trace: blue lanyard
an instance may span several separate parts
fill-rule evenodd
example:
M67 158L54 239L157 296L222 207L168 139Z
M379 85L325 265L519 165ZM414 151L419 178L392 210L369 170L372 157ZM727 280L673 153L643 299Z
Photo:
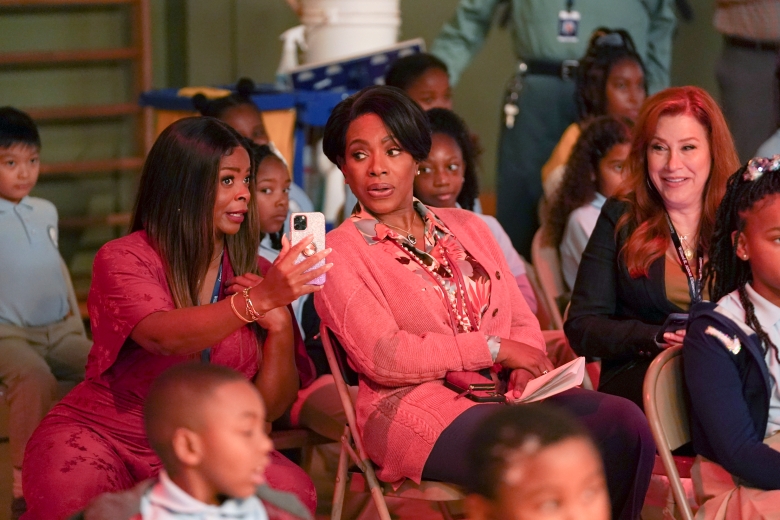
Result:
M222 261L220 263L210 302L212 304L218 302L220 292L222 276ZM201 353L201 363L210 363L210 348L205 348Z

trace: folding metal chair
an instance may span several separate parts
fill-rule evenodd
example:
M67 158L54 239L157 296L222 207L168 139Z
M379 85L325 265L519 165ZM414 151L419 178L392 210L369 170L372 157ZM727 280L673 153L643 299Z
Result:
M693 514L681 481L681 474L690 479L690 469L693 461L692 457L673 456L672 451L690 442L689 412L684 392L681 347L671 347L660 353L650 365L646 374L643 387L643 400L646 414L666 475L670 482L671 491L667 501L668 514L674 519L675 502L680 511L684 520L693 520Z
M419 485L408 479L396 490L391 484L378 481L373 464L365 451L362 439L357 427L354 405L347 385L357 386L357 375L348 365L346 355L334 334L323 323L320 330L323 345L347 419L347 424L341 439L342 447L338 464L331 520L341 520L347 483L352 491L365 491L367 487L371 494L380 518L384 520L391 519L384 497L393 497L437 502L442 514L446 520L453 519L446 503L464 498L462 491L454 485L433 481L422 481ZM358 467L355 472L349 468L350 462Z

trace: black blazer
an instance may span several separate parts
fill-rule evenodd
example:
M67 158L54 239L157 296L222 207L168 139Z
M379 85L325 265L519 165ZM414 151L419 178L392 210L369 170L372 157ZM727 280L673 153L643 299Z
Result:
M626 204L610 198L604 205L582 257L573 291L570 309L564 328L567 337L574 351L590 359L598 358L602 360L601 382L605 383L616 374L632 366L636 360L651 360L660 350L653 339L669 314L686 312L667 300L665 286L665 259L661 257L652 263L647 277L631 278L620 251L629 235L625 228L617 238L615 232L617 222L627 209Z

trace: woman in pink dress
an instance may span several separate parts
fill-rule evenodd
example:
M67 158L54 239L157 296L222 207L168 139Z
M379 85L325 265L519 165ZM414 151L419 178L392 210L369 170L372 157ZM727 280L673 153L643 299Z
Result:
M96 255L88 303L94 343L87 362L86 379L53 408L28 443L24 462L25 520L62 520L84 507L95 495L125 489L157 474L161 465L145 437L141 410L151 382L167 367L194 358L234 368L256 384L266 403L269 420L277 418L294 400L299 386L314 376L287 305L298 297L320 289L306 283L330 267L303 273L328 253L323 251L295 266L294 261L309 241L290 247L288 242L274 266L257 257L259 233L249 155L236 131L213 118L189 118L175 122L162 133L148 155L142 175L130 234L106 244ZM304 472L277 453L266 477L273 487L294 490L313 511L316 502L313 486ZM236 277L263 275L255 286L231 295L227 289Z

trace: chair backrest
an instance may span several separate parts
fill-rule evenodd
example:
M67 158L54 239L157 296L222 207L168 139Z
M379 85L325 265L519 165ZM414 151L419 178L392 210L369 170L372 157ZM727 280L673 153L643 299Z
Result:
M563 321L556 298L565 293L566 289L562 274L558 252L555 248L546 243L544 228L540 228L534 236L531 249L532 261L536 275L544 297L544 304L551 317L555 329L562 330L563 326Z
M554 329L551 316L547 308L546 300L543 292L536 277L536 273L533 265L523 258L523 262L526 269L526 275L532 288L537 301L537 307L536 316L542 330L550 330Z
M347 386L355 386L357 383L357 374L348 365L346 353L339 343L335 334L322 323L320 325L320 335L329 366L334 377L335 384L345 412L347 423L356 443L362 448L362 443L356 428L356 417L352 397Z
M650 427L672 488L675 500L682 513L685 520L692 520L693 516L671 452L690 441L689 410L685 397L681 351L683 347L670 347L659 354L650 365L645 377L643 389L643 402Z
M649 367L645 377L644 386L644 403L651 425L654 421L661 428L665 442L664 448L674 450L690 442L689 414L688 405L685 399L682 365L681 347L671 347L660 353Z

